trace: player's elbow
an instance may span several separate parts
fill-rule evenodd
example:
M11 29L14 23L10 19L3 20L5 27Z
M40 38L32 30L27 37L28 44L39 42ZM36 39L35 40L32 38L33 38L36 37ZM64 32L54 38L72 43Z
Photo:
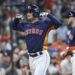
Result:
M60 23L57 23L55 26L56 29L62 26L63 25L60 21Z

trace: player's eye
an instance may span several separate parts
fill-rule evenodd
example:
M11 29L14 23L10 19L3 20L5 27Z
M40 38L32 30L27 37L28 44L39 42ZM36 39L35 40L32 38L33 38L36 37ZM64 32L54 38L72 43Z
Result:
M32 10L27 10L26 13L32 13Z

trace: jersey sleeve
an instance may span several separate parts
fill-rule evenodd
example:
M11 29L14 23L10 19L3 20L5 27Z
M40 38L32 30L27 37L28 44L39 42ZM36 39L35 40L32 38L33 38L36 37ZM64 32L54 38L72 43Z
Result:
M48 27L52 26L50 25L54 26L55 30L56 29L62 25L62 23L55 17L50 14L48 14L47 17L49 18L48 23L50 23Z
M71 33L74 37L75 35L75 29L74 27L71 31Z
M24 31L24 23L19 23L19 19L17 18L15 18L12 24L12 29L18 31Z

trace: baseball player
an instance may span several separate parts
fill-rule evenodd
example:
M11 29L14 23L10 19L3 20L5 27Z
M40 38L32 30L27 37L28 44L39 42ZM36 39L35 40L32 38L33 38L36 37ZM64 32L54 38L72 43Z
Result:
M71 53L74 49L75 51L75 11L71 10L73 11L69 11L66 15L65 18L67 18L68 25L71 25L72 28L69 35L69 47L68 48ZM68 53L64 53L64 58L67 54Z
M73 52L71 51L75 50L75 11L69 11L71 12L67 13L66 18L69 18L67 20L69 25L73 26L72 27L69 37L69 51Z
M75 75L75 11L71 10L73 11L69 11L66 15L67 21L69 26L70 24L72 28L70 33L69 36L69 46L68 50L73 53L74 53L72 59L71 58L72 66L72 75ZM65 58L67 56L67 52L63 54L63 58Z
M15 20L14 18L13 26L13 30L20 31L24 31L26 43L27 45L29 56L29 63L32 74L33 75L46 75L46 72L50 62L50 57L47 51L47 40L48 34L51 29L56 29L62 25L60 21L58 21L55 17L50 14L46 13L42 13L41 15L45 14L46 16L47 14L47 17L42 19L39 18L40 12L39 7L35 5L31 5L27 6L27 7L25 11L26 16L27 20L24 24L24 22L20 22L20 20L21 20L23 16L21 15L16 16Z

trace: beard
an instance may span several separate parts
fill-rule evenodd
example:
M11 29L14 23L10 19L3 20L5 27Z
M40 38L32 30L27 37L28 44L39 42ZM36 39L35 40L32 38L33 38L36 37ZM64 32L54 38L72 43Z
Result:
M68 27L68 29L72 29L72 27L73 21L72 21L67 25Z
M73 22L72 20L68 25L71 25L72 27Z

